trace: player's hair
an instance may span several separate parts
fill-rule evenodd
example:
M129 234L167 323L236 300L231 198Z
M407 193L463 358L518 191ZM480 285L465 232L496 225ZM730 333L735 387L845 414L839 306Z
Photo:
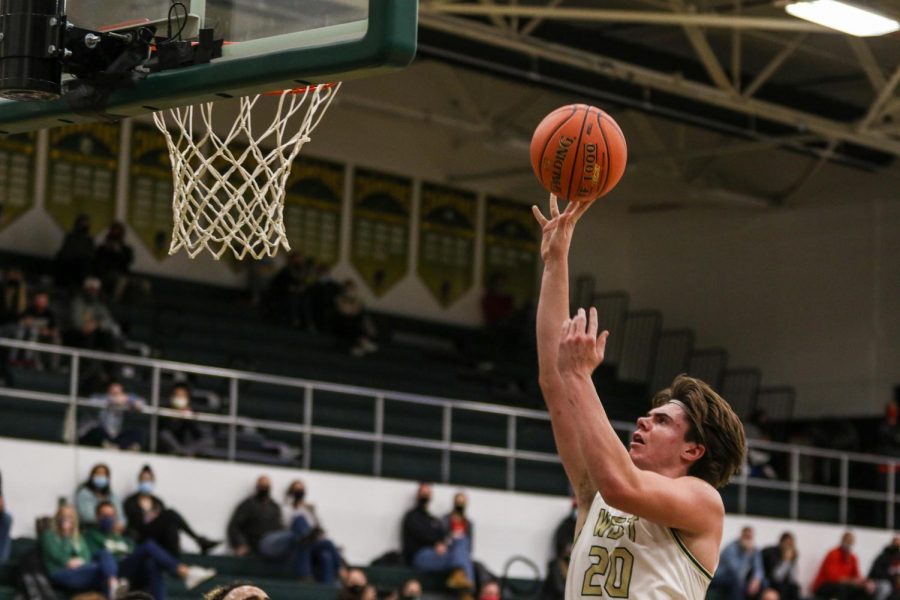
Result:
M705 449L703 456L691 465L688 474L699 478L718 488L723 487L744 463L746 445L743 425L728 403L707 384L701 380L684 375L678 375L670 387L658 392L652 401L653 407L658 407L672 400L678 400L684 405L690 426L684 440L704 445Z

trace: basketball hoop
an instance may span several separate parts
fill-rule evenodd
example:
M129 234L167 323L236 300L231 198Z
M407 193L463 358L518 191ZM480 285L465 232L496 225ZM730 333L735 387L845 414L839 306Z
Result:
M274 256L279 247L290 250L283 222L285 188L293 162L328 108L341 84L337 82L241 97L239 111L232 124L219 118L219 126L227 135L221 135L214 129L214 102L169 109L154 113L154 121L166 139L173 172L174 195L173 202L174 224L169 254L173 254L183 247L192 259L205 248L218 260L229 248L236 258ZM253 127L253 109L262 96L279 96L271 123Z

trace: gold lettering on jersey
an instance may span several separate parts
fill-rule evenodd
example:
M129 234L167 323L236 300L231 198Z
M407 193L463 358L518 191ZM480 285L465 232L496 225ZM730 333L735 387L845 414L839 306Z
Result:
M640 518L636 516L625 517L612 515L605 508L601 510L594 527L594 536L617 540L623 537L627 533L628 539L634 542L636 539L636 531L635 522Z

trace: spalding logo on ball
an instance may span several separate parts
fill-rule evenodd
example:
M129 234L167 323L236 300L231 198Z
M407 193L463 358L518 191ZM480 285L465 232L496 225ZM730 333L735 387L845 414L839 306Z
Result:
M561 199L569 201L591 202L609 192L618 182L623 175L627 159L627 146L623 133L613 118L598 108L582 104L574 104L561 107L548 114L536 128L531 141L530 150L532 167L542 186Z

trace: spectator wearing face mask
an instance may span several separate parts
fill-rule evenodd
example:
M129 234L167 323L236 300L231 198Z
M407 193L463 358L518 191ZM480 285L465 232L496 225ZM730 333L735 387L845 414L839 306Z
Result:
M800 600L800 587L796 578L797 552L794 537L791 533L785 531L780 538L778 545L762 549L762 557L765 574L769 586L778 592L781 600Z
M191 395L189 386L180 382L172 388L170 396L170 407L179 413L179 418L161 418L159 422L159 445L161 452L186 456L195 456L202 455L204 451L212 449L216 443L210 427L193 419L194 413L191 404Z
M137 491L125 499L124 506L128 533L139 543L153 541L170 554L176 557L181 556L180 535L182 531L193 538L204 555L221 542L209 539L196 533L178 512L165 506L162 500L155 495L155 474L149 465L145 465L139 473Z
M368 584L367 578L365 572L356 568L352 568L347 571L342 581L341 589L338 595L338 600L363 600Z
M101 410L97 418L84 424L80 430L79 440L82 444L112 448L126 449L136 451L140 450L143 436L141 431L134 429L123 429L124 413L130 411L140 412L144 406L144 401L134 394L126 393L124 387L120 382L113 380L108 383L105 394L93 396L94 399L104 401L105 405Z
M257 478L255 493L243 501L237 506L230 519L227 530L229 543L235 555L244 556L254 553L262 556L261 542L269 534L279 532L283 529L281 509L277 503L271 498L271 479L264 475Z
M421 583L416 579L410 579L405 581L401 587L398 594L399 600L421 600L423 593Z
M288 487L282 511L283 522L289 527L285 530L268 534L260 541L260 552L265 556L273 558L281 557L290 561L293 574L300 579L307 580L314 577L318 583L332 584L337 580L342 567L342 559L333 542L327 538L316 513L314 506L306 502L306 491L304 483L296 479Z
M158 600L166 600L166 590L163 576L167 573L184 581L185 587L189 590L216 575L216 570L182 564L152 540L148 540L136 546L132 540L116 532L114 527L119 518L112 503L103 501L97 505L96 525L89 527L85 533L84 539L92 555L106 550L117 562L119 576L127 579L132 588L146 589Z
M76 505L79 520L83 526L96 525L96 509L100 502L107 501L113 504L119 517L116 526L116 532L121 533L124 529L124 522L121 518L123 511L120 499L112 492L110 484L111 480L109 467L105 464L99 463L92 467L88 479L80 485L76 492Z
M756 598L765 588L765 578L760 551L756 547L754 543L754 533L752 527L744 527L739 538L726 546L721 552L719 565L716 571L715 576L710 585L710 589L718 590L722 597L728 600L745 600L749 598Z
M80 534L76 511L68 504L59 507L53 521L52 527L43 532L40 545L44 565L52 583L70 592L78 592L99 591L111 599L118 586L118 566L114 558L103 549L92 557L90 550Z
M478 593L478 600L500 600L501 596L501 592L500 585L495 581L488 581L482 585Z
M870 569L869 579L874 581L876 588L874 596L875 600L900 600L900 536L894 536L890 545L886 546L881 553L877 556Z
M418 487L416 506L407 512L403 520L402 531L404 560L416 569L423 572L434 572L449 571L450 575L447 580L446 584L449 589L466 591L474 589L474 566L471 559L470 544L467 537L449 537L440 519L427 512L432 495L432 485L422 482Z
M467 496L462 492L458 492L454 497L453 510L443 517L443 525L444 529L452 539L467 538L469 542L469 548L470 556L473 549L474 542L473 525L470 519L466 516Z
M870 600L875 592L876 587L875 582L863 577L859 569L857 556L851 551L855 541L854 535L850 532L846 532L842 537L840 545L829 552L825 557L812 587L817 598L838 598L852 600Z
M95 277L89 277L84 280L81 293L72 300L70 307L71 329L64 334L67 343L77 347L97 350L114 351L118 349L121 339L121 329L109 309L103 301L100 294L102 285L99 279Z

